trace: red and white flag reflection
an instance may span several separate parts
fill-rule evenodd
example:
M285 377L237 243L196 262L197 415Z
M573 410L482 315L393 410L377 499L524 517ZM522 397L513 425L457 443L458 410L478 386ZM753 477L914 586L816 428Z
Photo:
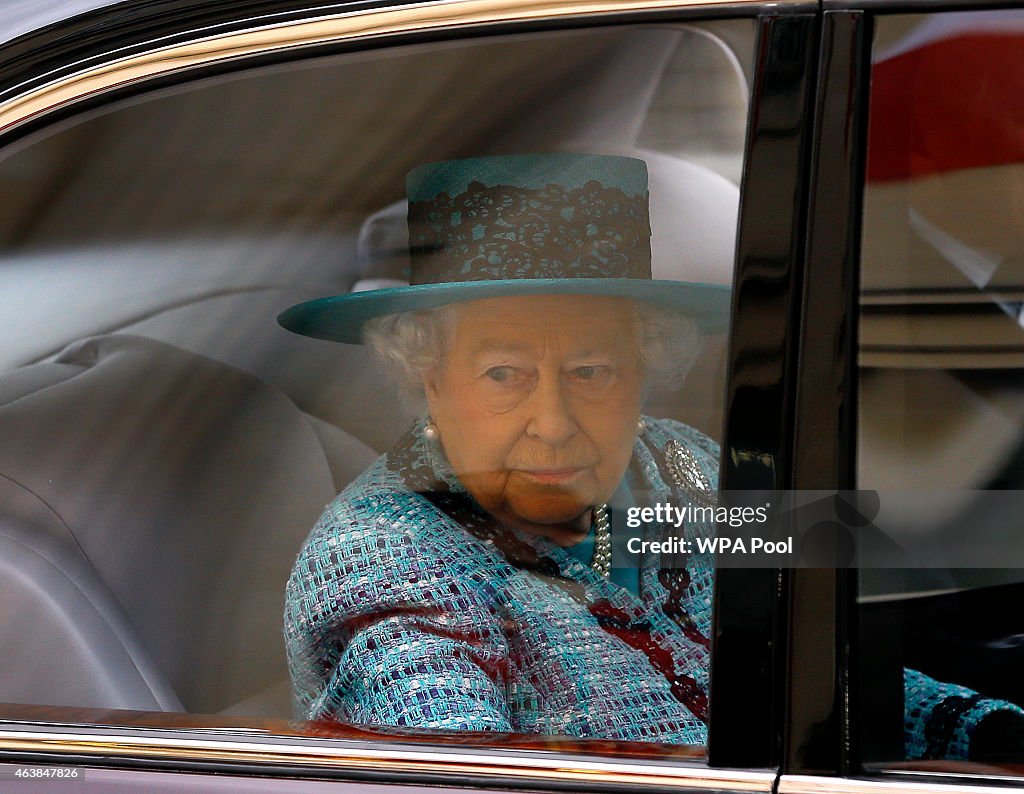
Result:
M1024 14L997 11L936 14L908 33L904 38L875 53L871 92L870 141L867 175L869 182L903 181L951 171L1024 162Z

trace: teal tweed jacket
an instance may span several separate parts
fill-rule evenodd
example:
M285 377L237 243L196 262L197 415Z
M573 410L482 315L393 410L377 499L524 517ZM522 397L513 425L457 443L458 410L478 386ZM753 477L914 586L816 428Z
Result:
M423 438L417 427L350 485L326 509L301 550L286 589L285 637L298 717L374 725L527 733L695 744L706 743L713 557L689 555L686 568L663 569L656 554L643 557L637 595L602 577L551 541L498 526L460 485L437 444ZM693 483L717 489L718 445L697 431L674 421L649 419L637 438L628 479L652 501L684 505L701 499ZM907 670L907 750L911 757L965 757L974 725L988 712L1010 706ZM687 537L712 534L713 527L701 524L686 527Z

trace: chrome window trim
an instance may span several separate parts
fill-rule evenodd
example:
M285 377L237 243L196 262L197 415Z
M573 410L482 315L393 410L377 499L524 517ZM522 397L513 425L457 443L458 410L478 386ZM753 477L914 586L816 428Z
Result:
M506 782L541 787L552 785L595 786L619 788L730 792L771 792L777 774L770 771L715 770L692 762L651 759L615 759L529 750L502 750L456 746L285 737L270 735L246 735L227 729L221 731L174 730L129 731L89 726L72 726L0 725L0 756L75 756L75 763L103 762L116 765L126 762L197 762L268 768L302 769L311 773L405 775L446 780L469 778L488 783Z
M115 50L70 73L0 101L0 135L84 99L160 77L195 68L258 55L274 54L327 44L354 43L388 36L469 27L482 27L542 20L589 18L629 12L663 12L675 9L747 7L794 7L806 5L805 0L619 0L436 0L429 2L347 12L257 26L247 29L206 36L195 30L197 37L187 42L161 45L154 41L142 52L119 56Z
M994 785L982 785L956 782L942 783L906 779L913 775L936 777L936 772L919 773L895 770L893 780L867 780L819 776L783 775L779 779L778 794L991 794L1000 788L996 782L1005 782L1007 788L1020 788L1020 779L1008 775L1004 778L994 777L988 768L982 773L986 780L992 780ZM939 773L942 777L961 781L966 775Z

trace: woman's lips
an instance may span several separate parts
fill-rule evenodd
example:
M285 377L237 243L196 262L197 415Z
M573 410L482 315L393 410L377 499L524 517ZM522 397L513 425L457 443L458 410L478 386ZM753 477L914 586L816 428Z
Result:
M544 484L559 484L567 482L571 480L581 473L584 469L580 467L573 467L569 468L549 469L524 469L518 470L529 478Z

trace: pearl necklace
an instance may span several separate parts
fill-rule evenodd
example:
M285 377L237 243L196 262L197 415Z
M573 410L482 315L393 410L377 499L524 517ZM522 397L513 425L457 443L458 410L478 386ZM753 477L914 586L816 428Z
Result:
M608 578L611 570L611 540L608 514L606 503L594 508L595 540L593 557L591 563L591 568L602 577Z

